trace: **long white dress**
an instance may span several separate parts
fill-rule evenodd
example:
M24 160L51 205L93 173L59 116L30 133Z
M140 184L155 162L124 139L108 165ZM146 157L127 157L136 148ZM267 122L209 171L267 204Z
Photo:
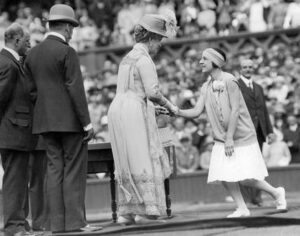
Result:
M155 118L155 112L153 104L147 97L147 93L157 93L158 81L155 66L144 45L138 43L134 47L123 59L119 67L116 96L110 106L108 113L108 125L115 165L115 172L118 183L118 210L120 215L134 214L145 215L155 215L159 216L165 212L165 200L164 181L171 173L167 155L163 148L158 135L158 130ZM137 64L142 59L148 63L142 67L138 68ZM154 74L145 80L141 75L146 74Z

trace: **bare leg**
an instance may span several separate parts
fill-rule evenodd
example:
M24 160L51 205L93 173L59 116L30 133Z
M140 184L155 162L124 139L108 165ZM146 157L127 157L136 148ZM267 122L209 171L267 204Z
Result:
M285 189L282 187L275 188L267 182L264 180L255 180L251 180L242 181L244 182L242 184L260 189L265 191L273 197L276 201L275 200L276 208L279 210L286 210L287 208L287 204L285 196Z
M242 194L241 194L239 186L237 182L223 182L222 181L223 185L232 197L237 205L237 208L242 210L247 209L247 207L243 198Z
M277 198L279 193L278 192L277 188L274 187L264 180L258 180L252 179L250 180L251 179L243 181L240 183L243 185L257 188L266 192L269 194L275 199Z

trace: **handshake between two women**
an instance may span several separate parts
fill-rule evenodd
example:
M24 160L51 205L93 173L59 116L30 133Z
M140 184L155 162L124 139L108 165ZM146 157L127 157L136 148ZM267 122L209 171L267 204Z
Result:
M175 116L178 115L179 111L179 108L175 105L168 101L164 106L160 106L160 105L155 106L155 112L156 116L163 115Z

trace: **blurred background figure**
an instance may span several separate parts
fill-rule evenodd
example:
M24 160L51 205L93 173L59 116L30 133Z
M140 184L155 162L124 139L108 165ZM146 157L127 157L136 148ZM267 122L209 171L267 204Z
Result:
M199 168L200 161L199 156L198 150L192 144L191 137L187 135L186 136L182 136L180 139L180 146L176 146L176 151L177 169L178 173L189 173L193 172Z
M295 116L295 115L290 114L287 118L287 128L283 129L283 132L284 140L287 144L291 153L292 158L291 159L291 163L300 163L300 128L298 124L298 122Z
M278 140L276 134L272 134L268 136L268 143L270 144L265 144L263 148L263 156L265 160L267 167L285 166L289 165L289 164L291 160L291 154L287 145L286 142Z

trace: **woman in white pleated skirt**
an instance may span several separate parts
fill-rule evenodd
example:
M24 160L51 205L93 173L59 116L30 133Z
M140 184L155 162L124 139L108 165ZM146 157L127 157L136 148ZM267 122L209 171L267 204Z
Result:
M221 69L226 63L226 56L224 52L219 49L209 48L203 51L200 63L203 72L208 72L210 75L208 81L203 84L199 100L194 108L186 110L178 110L176 115L188 118L196 118L205 110L212 127L215 144L212 151L208 177L208 183L222 183L233 198L237 205L237 209L227 217L240 217L249 216L250 213L240 192L239 183L243 185L254 187L267 192L276 200L276 208L282 210L286 209L285 189L281 187L275 188L264 180L268 173L258 143L254 126L235 77Z

